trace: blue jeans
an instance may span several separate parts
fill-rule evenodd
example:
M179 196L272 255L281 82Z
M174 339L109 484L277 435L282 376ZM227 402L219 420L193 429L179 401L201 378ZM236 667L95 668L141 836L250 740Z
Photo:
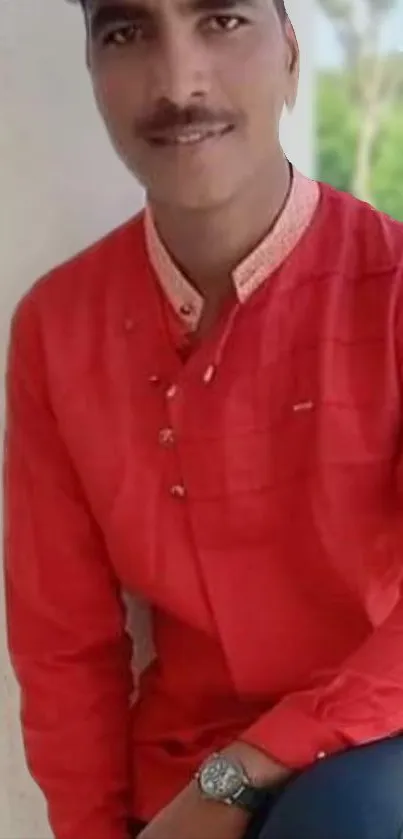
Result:
M290 782L274 804L264 807L251 824L244 839L403 839L403 735L348 751L320 761ZM132 836L137 835L133 829Z
M362 747L320 761L290 783L275 804L264 810L251 825L244 839L403 839L403 737L399 736Z

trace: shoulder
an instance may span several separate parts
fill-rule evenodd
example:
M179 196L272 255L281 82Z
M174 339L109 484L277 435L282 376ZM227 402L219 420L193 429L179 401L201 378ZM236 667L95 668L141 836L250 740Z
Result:
M353 273L358 267L360 275L367 273L385 273L395 271L403 266L403 224L351 195L335 189L326 184L321 184L322 206L321 218L322 230L326 235L327 244L333 245L327 255L327 259L334 259L336 252L339 259L346 262L346 269L348 265Z
M145 252L143 221L143 213L140 213L65 262L57 266L36 281L29 291L21 298L13 316L12 331L21 330L32 320L44 321L55 328L58 323L72 322L76 318L85 318L89 311L94 311L108 304L108 296L112 295L118 279L128 273L129 267L133 277L136 272L136 266L140 272L144 264Z

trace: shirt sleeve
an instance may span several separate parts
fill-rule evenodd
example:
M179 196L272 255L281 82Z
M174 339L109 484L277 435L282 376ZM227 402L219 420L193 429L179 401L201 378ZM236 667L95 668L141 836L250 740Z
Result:
M129 807L129 722L131 685L131 643L125 631L125 614L119 588L109 564L103 539L92 516L62 440L48 398L40 331L33 303L27 297L13 320L7 378L8 412L5 445L5 575L9 650L21 690L21 713L24 741L29 769L46 797L52 829L57 839L125 839Z
M401 599L384 623L374 630L365 643L350 656L339 670L328 673L320 687L290 695L258 719L240 738L246 742L262 750L282 764L293 769L302 769L321 757L384 738L403 731L403 603Z
M377 627L362 645L348 657L342 666L325 674L320 685L312 690L297 692L286 697L272 709L259 718L240 738L292 769L303 769L320 757L398 734L403 732L403 599L401 595L387 619ZM396 521L391 524L391 539L397 567L401 558L403 578L403 448L397 449L394 475L397 507ZM403 288L400 282L396 323L396 354L401 384L403 381Z

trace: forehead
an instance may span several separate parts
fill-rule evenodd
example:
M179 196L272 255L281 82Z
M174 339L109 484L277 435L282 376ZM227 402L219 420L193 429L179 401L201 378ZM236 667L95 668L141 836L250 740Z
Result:
M220 11L242 9L256 10L270 4L270 0L85 0L85 6L90 17L97 16L99 13L117 17L124 17L135 15L142 10L148 11L155 14L171 12L175 14L186 15L203 11Z

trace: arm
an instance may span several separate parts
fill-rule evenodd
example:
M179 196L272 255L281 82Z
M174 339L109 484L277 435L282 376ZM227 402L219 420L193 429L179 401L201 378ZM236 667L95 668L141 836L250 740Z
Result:
M324 753L331 754L349 747L357 746L403 731L403 603L401 600L384 624L374 631L369 640L354 653L322 688L290 695L257 721L242 737L243 741L270 756L280 763L293 769L301 769L312 763Z
M22 726L29 769L48 801L50 822L57 839L125 839L128 813L129 775L129 699L132 686L130 663L132 647L125 633L125 617L117 583L109 566L103 541L91 516L60 436L46 396L45 365L33 302L28 298L19 308L13 324L8 367L8 413L5 456L5 568L9 649L22 694Z
M254 747L290 769L303 769L320 757L400 733L403 729L403 601L399 599L389 617L371 633L367 640L347 659L339 669L330 671L318 688L291 694L256 721L241 737L242 741ZM398 535L403 553L402 532Z
M306 769L324 750L329 754L403 730L403 603L400 602L390 617L368 640L321 689L292 694L264 715L239 740L223 750L240 760L252 781L260 785L285 783L295 770ZM245 835L249 819L240 809L203 800L194 781L164 810L154 819L141 835L141 839L203 839L208 836L219 836L223 839L240 839Z
M291 769L303 769L325 754L330 754L403 732L403 591L401 587L401 595L387 619L373 630L365 642L349 656L343 665L324 674L322 684L315 689L290 695L254 723L241 737L244 742ZM393 479L396 496L396 515L389 532L391 558L398 564L403 559L403 447L396 454ZM400 390L403 384L403 327L400 283L395 334L397 371L400 376Z

